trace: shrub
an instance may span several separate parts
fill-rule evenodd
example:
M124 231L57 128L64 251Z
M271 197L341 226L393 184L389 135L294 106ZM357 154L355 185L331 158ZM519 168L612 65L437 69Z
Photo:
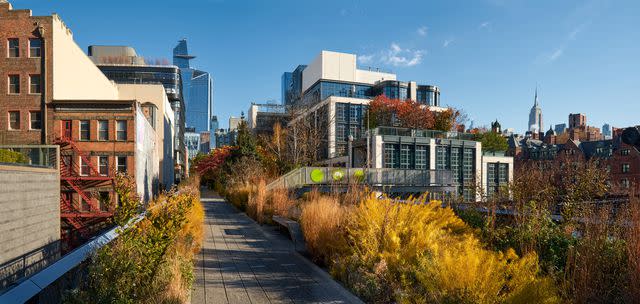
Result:
M242 211L246 211L250 193L251 193L251 187L247 185L243 185L245 186L230 189L226 190L224 194L226 199L237 208Z
M64 300L70 303L187 303L190 293L190 289L194 279L193 270L193 260L202 243L202 230L204 211L198 199L197 185L182 186L177 192L168 193L150 204L146 217L135 225L122 232L120 236L110 244L99 249L92 258L88 267L88 279L81 286ZM122 187L115 187L120 197L127 197ZM121 222L129 222L124 215L129 212L122 212Z
M335 197L325 196L316 196L313 200L306 202L302 207L302 211L300 221L307 248L313 260L326 265L330 265L332 260L344 247L345 242L344 235L344 226L348 213L347 207L341 206Z
M371 196L359 204L352 214L347 226L348 250L332 267L332 273L342 280L367 302L380 303L398 302L417 303L427 302L442 303L502 303L525 299L540 303L557 302L549 281L538 277L537 255L533 254L519 258L512 249L504 253L486 250L469 227L448 208L442 208L440 202L428 202L423 204L416 200L410 200L406 203L398 203L388 199L379 200Z
M28 157L22 153L4 149L0 149L0 163L28 163L29 161Z
M247 214L254 219L259 223L264 223L264 210L267 197L265 180L260 179L257 184L254 191L249 194L247 206Z
M270 191L268 195L268 210L271 214L285 217L294 218L298 218L300 215L296 207L296 201L290 197L288 190L284 189L275 189Z

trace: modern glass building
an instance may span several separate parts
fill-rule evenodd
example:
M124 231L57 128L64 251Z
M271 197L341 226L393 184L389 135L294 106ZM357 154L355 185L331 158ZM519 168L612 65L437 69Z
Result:
M425 85L418 85L416 93L416 101L419 103L430 106L434 106L439 107L440 105L440 91L437 86Z
M354 157L353 161L356 167L367 167L367 154L371 157L369 164L371 168L381 168L415 170L431 170L449 172L457 188L457 194L469 201L480 198L476 191L478 186L482 187L485 195L490 196L497 192L511 180L513 175L513 158L495 154L483 155L481 143L473 140L473 134L466 133L386 127L379 127L372 130L371 134L369 151L367 151L367 141L363 139L354 142Z
M186 161L184 137L185 129L185 110L183 78L181 76L180 69L174 65L147 65L142 58L138 56L133 48L124 46L89 46L88 53L90 58L109 80L122 84L162 84L165 90L168 99L174 112L174 158L176 165L182 169L175 172L177 181L185 174L186 168Z
M207 131L211 131L211 118L213 115L213 82L212 78L208 72L195 69L191 67L190 61L196 57L189 54L186 39L181 39L173 50L173 64L179 67L182 78L186 111L186 126L195 128L196 132Z
M194 158L200 151L200 134L196 132L194 128L187 128L185 134L185 143L188 153L188 159L190 160Z
M349 136L356 140L364 136L366 125L365 120L369 102L377 96L384 95L390 98L405 100L412 100L431 107L435 110L440 110L440 92L438 87L430 85L419 85L415 82L398 81L395 74L371 68L361 69L357 67L356 55L327 51L323 51L309 65L298 65L294 71L282 74L282 86L285 104L297 115L307 116L306 120L313 119L317 129L328 128L320 132L326 144L319 151L320 158L335 164L345 163ZM293 118L293 123L300 120Z
M293 73L291 72L284 72L281 78L281 103L282 105L286 105L291 103L289 95L290 97L292 90L292 77Z
M286 106L291 106L298 103L302 100L302 80L303 72L307 65L298 65L294 71L290 72L286 72L282 74L281 80L282 100L282 104Z
M101 64L97 64L98 68L104 73L107 78L117 83L130 84L162 84L170 101L177 100L182 98L181 80L180 69L174 65L166 66L132 65L123 65L119 64L115 65Z

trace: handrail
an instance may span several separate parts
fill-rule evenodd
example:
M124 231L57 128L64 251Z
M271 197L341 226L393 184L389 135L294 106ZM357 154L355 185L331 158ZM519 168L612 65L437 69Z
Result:
M383 186L428 187L436 187L457 186L457 182L453 178L451 170L431 170L427 169L421 170L384 168L350 168L328 167L302 167L289 172L267 185L267 190L272 190L276 188L292 189L308 185L326 185L347 184L355 182L377 187Z
M0 303L24 303L42 291L51 284L79 265L89 257L92 252L101 248L115 239L123 232L145 218L146 212L132 219L124 226L119 226L113 228L64 256L41 271L28 278L25 279L16 285L8 289L2 294L0 294Z

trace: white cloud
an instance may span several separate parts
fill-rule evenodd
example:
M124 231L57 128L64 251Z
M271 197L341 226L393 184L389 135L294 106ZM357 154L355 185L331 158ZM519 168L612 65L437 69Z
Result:
M358 62L362 64L369 64L373 62L374 56L375 55L371 54L369 55L359 55L357 58Z
M485 28L489 29L491 24L491 22L487 21L485 21L480 24L478 28L481 29L485 29Z
M425 36L427 35L428 29L426 26L422 26L417 29L417 34L424 37Z
M559 58L563 54L564 50L564 48L557 48L549 57L549 62L554 61Z
M382 54L381 59L384 63L398 67L409 67L417 65L421 63L424 52L423 50L418 50L404 49L396 43L392 43L389 50L388 50Z
M453 38L449 38L451 39L445 39L443 43L443 48L447 48L450 44L454 42L455 39Z

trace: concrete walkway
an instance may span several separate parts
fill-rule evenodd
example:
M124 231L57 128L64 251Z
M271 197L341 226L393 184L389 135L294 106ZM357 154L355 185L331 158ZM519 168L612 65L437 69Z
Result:
M214 193L207 191L202 191L202 200L205 210L205 239L196 267L196 278L192 295L192 304L205 303L361 303L358 299L337 283L325 272L294 251L293 243L271 226L260 226Z

